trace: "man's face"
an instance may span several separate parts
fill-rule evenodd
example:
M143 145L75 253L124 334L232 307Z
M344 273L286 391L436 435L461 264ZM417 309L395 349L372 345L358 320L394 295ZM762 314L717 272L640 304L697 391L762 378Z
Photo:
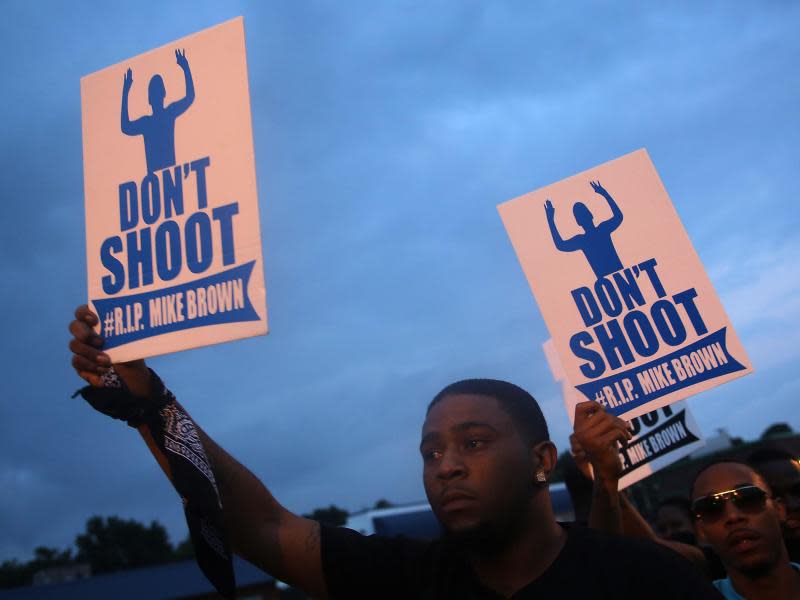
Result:
M423 426L420 449L423 459L423 479L428 499L435 514L449 534L466 538L474 537L478 539L501 534L514 522L526 514L530 499L536 487L533 482L535 466L531 450L518 432L511 419L494 398L468 394L445 396L430 411Z
M665 504L658 509L656 520L656 528L661 536L666 539L687 539L695 534L690 517L687 513L686 510L671 504Z
M722 513L714 518L699 518L696 523L698 535L709 543L727 567L745 573L754 573L766 570L778 562L785 551L781 534L779 512L773 500L767 498L762 507L744 509L736 506L731 500L725 501ZM720 463L707 469L697 480L693 492L693 500L702 497L750 485L756 486L769 493L768 487L761 477L747 466L733 463Z
M757 469L769 485L775 497L781 500L785 508L786 519L783 523L783 534L786 539L800 539L800 461L786 459L769 461L759 465Z

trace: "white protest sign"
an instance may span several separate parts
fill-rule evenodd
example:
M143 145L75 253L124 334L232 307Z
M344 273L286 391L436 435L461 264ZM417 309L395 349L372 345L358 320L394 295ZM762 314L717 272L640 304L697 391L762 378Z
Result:
M686 456L705 445L705 441L699 428L685 401L680 401L631 419L633 437L624 448L620 446L619 450L622 466L619 489L623 489ZM555 380L561 383L564 403L570 421L574 426L575 404L586 400L564 378L564 372L557 355L551 338L543 344L543 350Z
M89 300L100 319L100 333L106 340L104 349L117 362L268 333L243 22L239 17L81 78L88 283Z
M640 150L500 205L498 210L549 329L568 382L586 399L597 399L611 412L631 419L753 371L748 358L698 258L646 151Z

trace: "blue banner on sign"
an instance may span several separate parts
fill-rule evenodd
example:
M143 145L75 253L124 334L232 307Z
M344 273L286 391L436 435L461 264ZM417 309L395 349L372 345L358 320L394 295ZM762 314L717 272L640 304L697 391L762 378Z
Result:
M733 358L726 347L726 328L724 327L691 344L658 359L622 372L575 387L589 399L598 401L611 413L617 415L627 412L641 405L668 394L707 380L745 369L745 367Z
M216 324L249 321L255 321L259 319L247 294L248 284L255 262L255 260L240 266L191 282L150 292L118 297L92 300L101 323L101 334L105 339L104 349L110 349L134 341L176 331Z

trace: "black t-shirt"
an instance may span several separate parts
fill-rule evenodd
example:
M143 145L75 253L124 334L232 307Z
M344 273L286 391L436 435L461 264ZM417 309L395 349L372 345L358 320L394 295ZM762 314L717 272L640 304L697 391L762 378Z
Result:
M414 600L496 600L504 597L482 585L459 550L444 541L425 542L399 537L363 536L349 529L323 527L321 541L323 568L330 597L334 600L381 599ZM536 579L513 595L512 599L617 599L624 598L652 600L709 599L719 600L721 596L691 563L670 550L649 542L618 537L579 527L568 527L566 544L550 567Z

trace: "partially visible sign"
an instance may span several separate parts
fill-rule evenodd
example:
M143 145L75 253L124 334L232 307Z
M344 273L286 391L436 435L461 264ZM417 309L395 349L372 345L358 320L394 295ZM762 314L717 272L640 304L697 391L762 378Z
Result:
M267 333L267 316L243 23L241 17L181 39L82 78L81 82L89 301L100 318L100 333L106 338L105 350L118 362Z
M751 372L750 362L696 254L646 151L640 150L498 206L499 211L523 269L549 329L568 382L582 397L600 401L611 412L631 419Z
M705 440L685 401L681 401L632 419L631 423L633 436L624 447L618 447L623 470L619 482L619 489L623 489L686 456L705 445ZM586 400L564 380L564 372L554 348L553 341L549 338L542 347L555 380L562 383L563 400L570 421L574 426L575 404Z

